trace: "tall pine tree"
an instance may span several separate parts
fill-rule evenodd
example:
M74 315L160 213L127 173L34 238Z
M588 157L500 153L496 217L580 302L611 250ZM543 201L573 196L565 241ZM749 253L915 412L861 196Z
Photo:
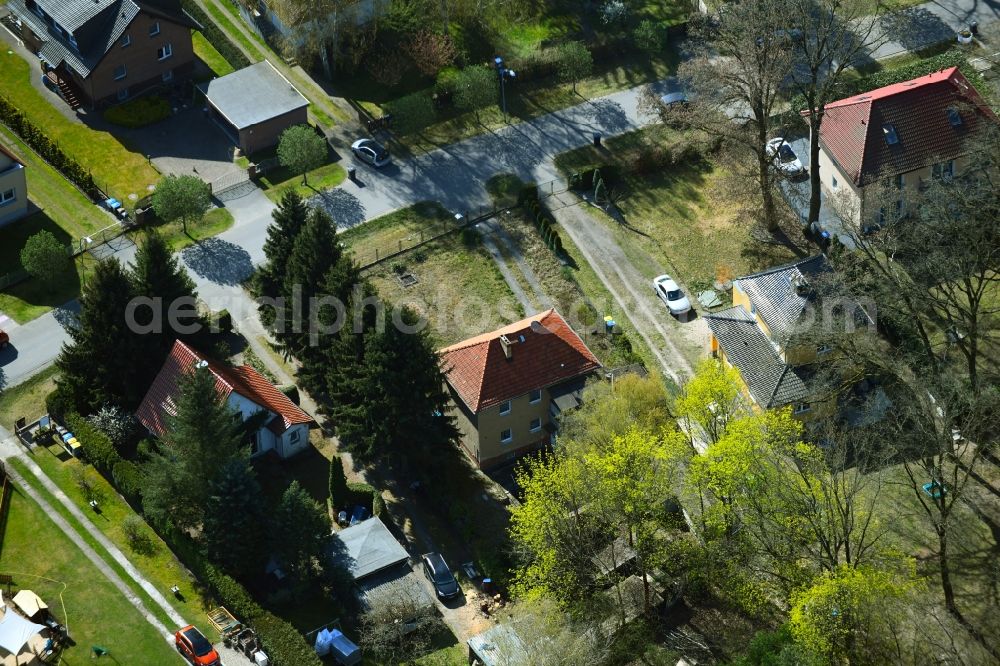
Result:
M180 528L191 528L201 524L208 506L211 484L221 469L232 461L249 459L249 447L244 439L242 426L216 387L215 375L206 367L195 367L178 379L175 416L168 417L168 428L159 448L144 465L147 479L143 494L143 505L147 514L160 525L172 524Z
M308 209L300 196L293 190L283 196L276 209L272 214L273 222L268 228L264 248L266 261L258 273L260 296L275 298L284 293L284 279L291 257L294 242L305 225L308 215ZM262 307L260 311L262 321L268 326L272 325L275 319L273 307Z
M77 324L69 329L71 341L63 347L56 363L60 373L58 388L81 414L89 414L104 405L117 405L129 411L137 407L148 386L142 382L144 364L148 361L142 357L142 349L139 337L127 325L125 312L133 293L129 277L115 257L99 263L85 285L80 300L80 311Z
M265 518L260 487L249 461L241 457L232 459L225 463L211 483L203 524L202 538L208 558L234 576L247 576L261 571L266 555L266 541Z
M147 353L146 361L142 364L147 370L147 380L142 386L148 386L172 347L175 339L187 339L197 346L196 335L184 335L175 330L168 318L171 305L184 298L191 299L191 307L180 310L182 314L190 313L195 316L194 300L197 296L194 283L175 257L162 237L157 232L150 230L137 251L131 277L134 295L153 299L152 309L144 307L139 309L136 317L139 323L145 324L155 320L160 322L159 332L154 332L143 335L141 341ZM181 323L186 324L195 323L196 319L185 317Z
M294 581L297 589L302 592L309 587L309 583L316 579L324 560L327 538L333 530L326 510L307 493L296 480L292 482L284 493L272 516L270 530L270 546Z

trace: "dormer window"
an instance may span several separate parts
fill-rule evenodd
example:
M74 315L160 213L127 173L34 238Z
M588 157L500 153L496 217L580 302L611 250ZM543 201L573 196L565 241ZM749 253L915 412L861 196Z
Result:
M120 40L120 44L122 48L128 47L131 43L131 39L130 34L126 33Z
M172 45L168 43L162 47L157 50L157 56L158 60L164 60L170 58L172 55Z
M949 122L951 126L956 128L962 125L962 118L960 113L957 108L952 107L947 109L947 114Z
M884 124L882 127L883 132L887 145L895 145L899 143L899 139L894 124Z
M154 37L160 33L160 25L158 22L154 22L149 29L149 36Z

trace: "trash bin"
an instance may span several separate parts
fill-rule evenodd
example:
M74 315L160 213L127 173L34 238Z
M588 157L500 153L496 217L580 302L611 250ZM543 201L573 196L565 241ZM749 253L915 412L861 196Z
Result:
M348 179L352 181L355 181L356 177L356 167L348 167L347 171Z
M593 133L593 145L596 147L600 147L601 145L602 138L601 134L597 133Z

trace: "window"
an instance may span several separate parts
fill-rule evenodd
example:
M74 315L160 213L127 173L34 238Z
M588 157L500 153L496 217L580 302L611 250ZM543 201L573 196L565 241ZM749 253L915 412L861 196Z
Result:
M131 39L130 34L126 33L120 40L120 44L122 48L128 47L131 43Z
M79 51L79 47L76 38L71 34L66 33L66 37L68 42L75 50Z
M793 414L802 414L811 411L811 406L807 403L796 403L793 410Z
M508 415L511 411L511 404L510 400L500 404L500 409L499 411L500 415Z
M542 426L541 425L541 418L536 418L531 420L530 425L530 431L534 433L540 431Z
M172 69L171 69L164 71L162 74L162 81L164 82L168 82L172 80L173 78L173 74Z
M532 405L541 401L541 390L535 390L530 392L529 397L529 401Z
M960 113L957 108L952 107L947 109L947 113L950 125L953 127L958 127L962 125L962 118Z
M832 189L837 189L839 185L837 178L834 176L832 176Z
M500 439L501 443L510 443L512 440L512 433L511 429L504 429L500 435Z
M290 433L289 440L290 444L295 444L299 442L300 438L300 433L298 430L294 430Z
M127 100L129 95L129 91L127 87L119 90L117 94L117 100L122 101Z
M149 29L149 36L152 37L158 35L160 32L160 25L158 22L154 22Z
M115 68L113 74L114 80L121 80L127 77L127 69L125 63Z
M899 143L899 139L894 124L886 124L882 126L883 133L887 144L890 145L895 145Z
M169 43L157 49L157 56L158 60L164 60L170 58L172 55L172 45Z
M16 200L16 192L14 188L4 191L0 192L0 206L8 205Z
M948 161L933 165L932 170L932 176L936 179L950 180L954 175L954 163L953 159Z

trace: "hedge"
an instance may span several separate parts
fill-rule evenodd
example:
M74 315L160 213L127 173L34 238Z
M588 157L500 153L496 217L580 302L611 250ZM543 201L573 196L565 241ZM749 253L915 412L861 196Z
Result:
M38 128L19 111L16 106L0 95L0 121L29 145L39 156L73 183L93 201L103 198L88 170L75 160L64 153L57 143L51 140L42 129Z
M200 25L200 29L205 38L234 69L238 70L251 65L249 60L229 39L221 30L205 13L194 0L181 0L181 5L184 11Z
M113 476L113 468L123 460L114 447L110 439L106 435L91 424L83 417L76 413L68 413L65 417L66 426L81 444L84 459L89 462L106 476Z
M111 470L114 483L122 494L132 501L138 501L141 497L142 486L143 484L142 474L138 466L133 462L126 460L120 460L113 465Z
M562 241L555 226L556 222L547 209L543 207L538 197L537 188L527 187L522 189L519 195L521 202L528 210L535 225L547 246L558 256L562 256L564 252Z
M356 483L347 483L347 489L346 504L345 508L356 505L361 505L371 510L374 496L377 493L374 487L367 483Z

